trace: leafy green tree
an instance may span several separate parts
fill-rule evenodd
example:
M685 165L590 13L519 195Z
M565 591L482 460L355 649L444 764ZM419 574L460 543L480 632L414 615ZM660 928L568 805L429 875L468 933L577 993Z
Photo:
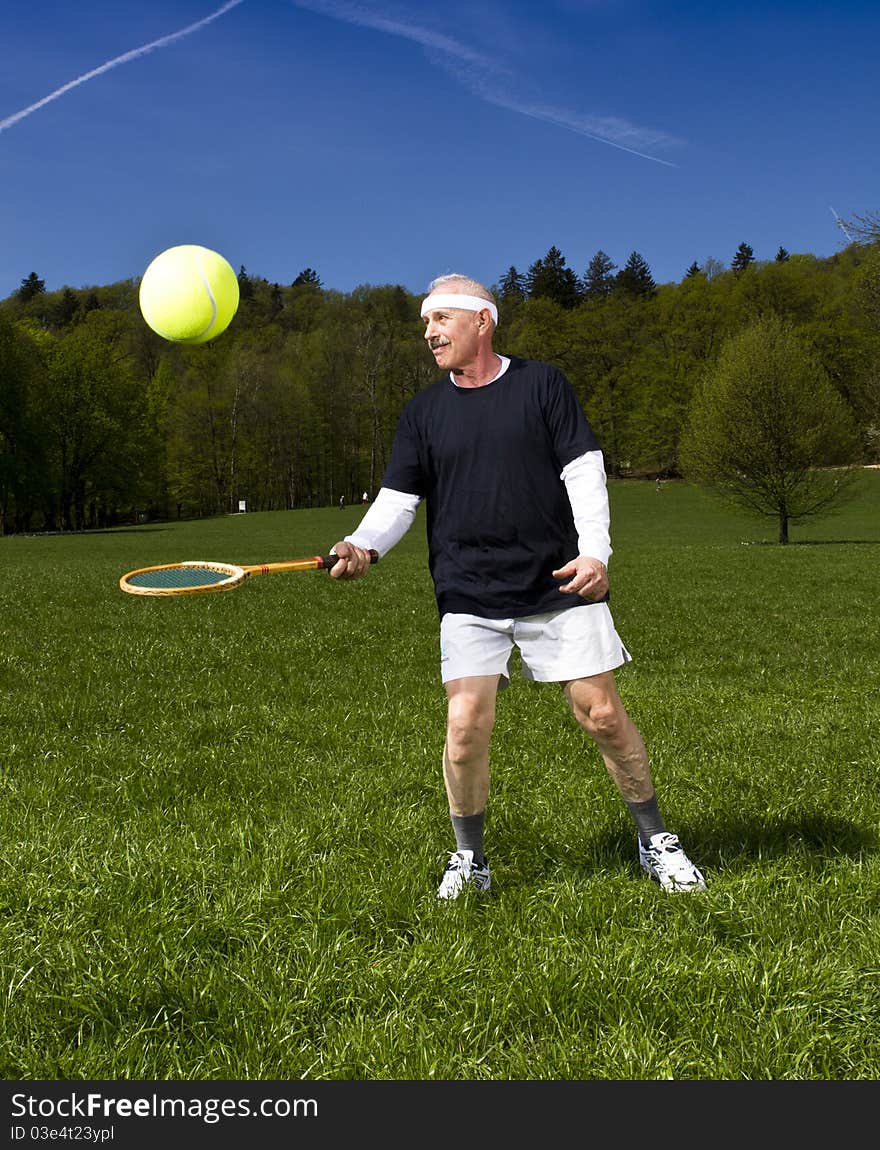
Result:
M80 308L78 296L66 285L52 308L51 314L53 325L60 327L66 327L73 321Z
M614 273L616 266L608 255L600 248L592 258L581 281L581 294L585 300L600 300L607 299L614 287Z
M34 408L34 390L44 369L38 345L0 313L0 536L8 530L26 530L37 505L44 478L38 425Z
M854 400L854 405L860 414L872 461L880 459L880 348L876 339L880 334L880 242L873 245L855 277L855 296L860 315L864 316L871 332L873 353L859 381L858 395ZM878 220L878 233L880 233L880 220Z
M98 311L61 338L54 339L47 352L47 370L41 391L39 417L54 491L52 507L47 509L47 517L62 529L80 529L113 517L119 507L135 497L141 471L146 400L140 381L135 377L124 317L117 313Z
M602 446L609 474L617 474L620 462L621 424L625 418L624 375L641 315L635 319L628 300L612 297L601 307L582 306L571 311L548 299L529 299L518 313L505 337L504 348L506 352L555 364L566 374L585 408Z
M778 263L783 263L788 261L790 257L790 253L784 247L780 245L775 256L775 261Z
M731 268L736 274L740 274L755 262L754 252L751 246L747 243L743 242L738 247L731 264Z
M242 380L233 362L237 348L235 342L218 340L200 347L184 349L174 411L175 441L168 468L173 482L172 498L185 514L216 515L234 510L236 465L235 460L240 412Z
M679 441L691 398L703 371L716 355L726 323L717 285L709 284L702 274L684 280L681 285L661 287L656 296L646 301L632 300L630 315L620 335L629 344L619 375L619 411L617 423L621 430L620 452L629 462L632 473L679 475Z
M770 312L792 320L797 325L807 322L820 306L821 286L815 268L807 267L800 261L789 258L784 261L772 261L755 268L747 275L732 274L732 291L731 304L737 309L742 322L746 323Z
M685 278L693 278L701 273L700 265L695 260L688 268L685 274Z
M526 276L526 284L529 296L533 299L541 298L550 300L567 309L575 307L579 297L579 286L577 277L573 270L566 265L566 259L560 250L554 244L548 251L544 258L536 261L531 265Z
M171 362L174 352L158 358L144 389L146 409L143 427L144 448L142 457L144 505L154 517L169 518L172 512L169 500L169 445L173 440L175 429L171 418L177 385L177 377Z
M352 298L353 310L348 321L349 352L347 365L342 369L341 387L330 412L337 430L333 438L339 445L332 498L335 503L340 493L359 495L362 490L376 491L387 463L389 445L402 406L399 379L404 374L405 348L412 342L421 342L422 327L417 318L417 309L410 303L404 290L399 285L357 289Z
M749 512L777 520L779 544L789 543L789 525L829 511L849 494L859 443L852 412L830 382L811 348L794 331L789 322L767 315L723 343L716 365L708 371L693 398L681 447L683 474L710 487Z
M0 347L0 499L5 509L7 530L120 521L138 507L157 515L207 515L226 511L244 496L253 510L335 504L341 491L357 495L382 473L399 413L407 399L434 381L437 372L424 347L417 298L402 288L361 286L349 295L325 289L309 274L296 286L280 287L241 269L246 297L229 332L207 347L187 348L161 341L141 320L134 279L75 293L38 291L28 302L14 294L0 303L0 313L18 332L10 351L34 360L23 390L15 390ZM726 339L773 315L787 319L853 413L868 457L880 459L880 281L878 244L854 243L827 259L798 253L782 261L756 262L744 276L709 258L675 284L644 283L647 293L614 289L609 296L580 295L574 307L546 295L517 299L528 279L512 266L498 287L504 351L556 362L569 377L596 430L611 474L680 473L682 436L691 400ZM557 247L532 272L564 271L561 298L571 305L571 275ZM597 252L595 287L610 270ZM72 309L73 296L80 305L69 324L59 323Z
M545 297L529 298L522 306L504 335L503 349L505 353L554 363L572 379L582 366L581 358L572 338L573 325L576 313Z
M590 319L568 337L572 348L568 357L580 360L574 375L576 389L599 439L608 473L617 476L631 471L637 462L633 453L632 414L637 402L636 393L641 381L636 363L648 341L649 315L652 301L645 297L632 297L616 290L603 307L583 309L576 316Z
M880 332L880 241L870 251L863 264L859 267L855 280L856 296L858 304L863 311L868 321L876 330Z

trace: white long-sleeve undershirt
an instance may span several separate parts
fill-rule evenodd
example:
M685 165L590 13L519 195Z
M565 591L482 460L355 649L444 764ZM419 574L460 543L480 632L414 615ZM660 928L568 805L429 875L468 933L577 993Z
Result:
M375 549L381 558L402 538L414 520L420 500L419 496L382 487L368 510L353 533L344 537L345 541L365 549Z
M602 451L595 450L584 454L567 464L560 476L565 485L577 530L579 554L592 557L607 565L612 552L610 541L610 520L605 472ZM396 545L413 523L420 500L419 496L383 487L353 533L345 536L345 541L366 549L375 549L381 558Z
M597 559L607 566L612 552L610 540L610 515L603 455L599 449L582 455L566 465L561 474L571 505L578 537L579 554Z

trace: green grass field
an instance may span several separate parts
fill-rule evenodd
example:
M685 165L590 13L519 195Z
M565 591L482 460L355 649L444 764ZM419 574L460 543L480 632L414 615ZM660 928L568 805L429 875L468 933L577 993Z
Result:
M880 1077L880 700L880 472L865 473L858 499L832 518L794 529L787 549L772 545L776 526L739 517L684 484L613 483L612 611L635 661L618 674L619 689L647 741L663 811L710 883L703 896L666 896L637 869L634 829L593 748L565 710L558 688L515 681L499 701L487 839L494 894L439 906L433 895L452 843L440 770L446 700L439 680L436 618L421 521L364 582L336 585L321 571L261 577L230 593L165 600L132 598L118 591L118 576L135 567L190 558L256 563L320 553L357 523L362 509L260 514L83 535L0 538L0 732L2 1073L5 1079L543 1079L875 1079Z

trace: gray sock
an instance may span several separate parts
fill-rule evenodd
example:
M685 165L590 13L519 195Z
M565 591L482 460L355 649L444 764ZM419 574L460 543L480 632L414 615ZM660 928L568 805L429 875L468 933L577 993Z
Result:
M483 837L485 817L485 811L471 816L462 816L450 815L456 839L456 846L458 850L472 850L474 857L474 863L480 866L484 861L484 850Z
M642 844L647 847L652 836L666 831L666 827L658 807L656 792L651 799L640 802L625 801L627 807L636 823Z

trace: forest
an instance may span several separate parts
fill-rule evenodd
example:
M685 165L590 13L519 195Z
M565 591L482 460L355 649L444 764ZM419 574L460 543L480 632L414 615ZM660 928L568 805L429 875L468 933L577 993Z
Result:
M422 337L420 298L399 285L364 285L347 294L324 287L317 271L306 267L285 284L273 283L240 267L240 307L228 330L211 343L192 347L165 342L147 327L138 308L138 281L48 291L36 271L22 278L19 290L0 302L0 533L83 530L158 520L203 517L235 512L318 507L375 495L380 486L397 420L406 400L438 378ZM679 282L655 284L649 265L634 251L620 268L601 249L579 275L556 246L522 272L511 265L490 285L500 304L496 351L555 363L571 381L603 448L609 477L682 476L682 442L695 395L731 340L771 316L794 332L854 429L845 463L880 462L880 237L869 231L828 259L779 249L774 258L761 261L744 241L725 265L716 260L690 264ZM813 370L804 375L803 389L814 389Z

